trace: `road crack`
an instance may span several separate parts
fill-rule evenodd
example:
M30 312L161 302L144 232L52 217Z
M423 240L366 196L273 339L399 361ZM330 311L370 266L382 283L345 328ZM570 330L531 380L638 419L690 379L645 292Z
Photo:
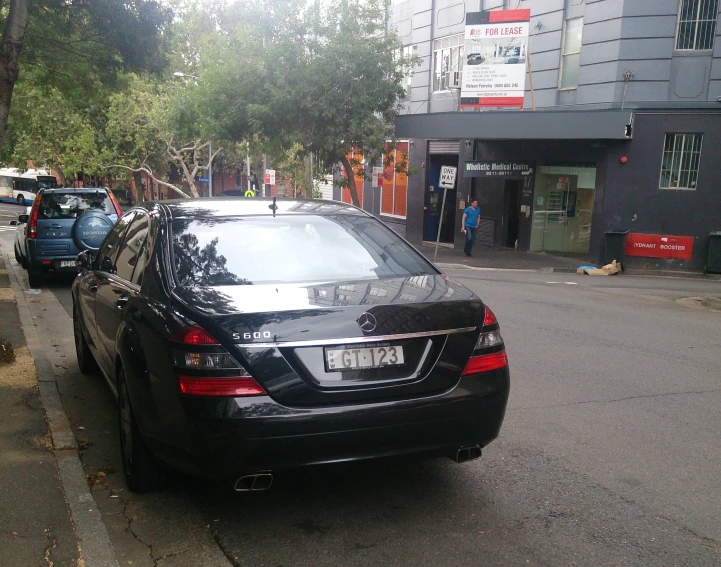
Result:
M127 520L128 524L124 531L125 531L131 534L135 540L144 546L148 549L148 555L152 562L154 567L158 567L160 561L172 558L188 552L188 549L169 553L159 557L155 557L152 544L147 542L133 529L132 525L135 518L133 517L129 517L127 511L127 506L133 501L131 500L120 499L123 508L122 513L124 518Z
M721 392L721 389L711 389L705 390L663 393L657 394L648 394L624 397L606 400L590 400L540 406L525 406L507 409L509 412L533 409L548 409L589 404L605 404L632 400L641 399L648 399L675 396L692 395L696 395Z
M44 559L46 563L49 567L54 567L54 562L51 558L51 554L53 549L57 548L57 539L51 535L49 527L44 530L45 537L49 539L49 545L45 548L44 555Z

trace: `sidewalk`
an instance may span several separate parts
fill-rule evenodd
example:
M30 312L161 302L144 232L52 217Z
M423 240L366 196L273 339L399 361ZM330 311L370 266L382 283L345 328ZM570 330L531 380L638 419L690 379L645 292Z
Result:
M475 268L506 269L524 270L569 271L575 272L578 266L588 264L588 262L578 258L552 256L544 253L523 252L509 249L499 250L486 247L476 244L473 249L472 257L466 257L461 249L453 249L439 246L435 264L443 265L454 264ZM416 241L409 241L430 260L433 261L435 245Z
M524 270L569 273L575 273L578 267L584 265L599 265L581 257L564 257L543 253L525 252L508 249L493 249L475 244L472 257L466 257L461 249L456 249L439 246L435 264L442 268L464 267L477 269L508 270ZM653 276L714 280L721 281L721 274L705 274L701 272L694 272L637 267L629 267L624 271L624 275ZM435 244L413 240L408 240L428 259L433 261Z
M15 354L15 361L9 364L0 362L0 551L0 567L14 567L39 565L74 566L80 564L78 543L60 478L45 410L41 402L36 369L24 336L13 290L2 254L0 258L0 336L5 344L11 343Z

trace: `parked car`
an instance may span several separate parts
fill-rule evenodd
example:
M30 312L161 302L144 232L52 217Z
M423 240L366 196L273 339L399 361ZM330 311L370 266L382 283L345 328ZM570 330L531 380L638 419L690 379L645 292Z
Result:
M74 332L79 367L85 374L99 368L117 399L122 458L127 487L136 492L159 487L165 466L213 479L230 477L239 491L269 488L274 469L414 453L449 456L460 462L476 458L499 433L509 393L509 369L504 345L494 313L471 291L447 277L383 223L355 207L336 202L256 199L215 198L148 203L129 210L109 233L97 252L81 252L77 262L82 268L72 287Z
M10 221L10 224L16 226L14 244L14 253L16 261L24 266L23 259L25 256L25 240L24 238L25 226L29 218L32 207L26 207L25 212L18 215L18 221Z
M27 271L31 287L38 287L42 285L44 276L49 273L76 272L76 257L82 250L97 250L100 244L121 215L119 204L113 194L107 189L84 189L62 188L60 189L41 189L33 203L28 218L21 215L20 220L25 221L22 238L22 244L18 246L20 260Z

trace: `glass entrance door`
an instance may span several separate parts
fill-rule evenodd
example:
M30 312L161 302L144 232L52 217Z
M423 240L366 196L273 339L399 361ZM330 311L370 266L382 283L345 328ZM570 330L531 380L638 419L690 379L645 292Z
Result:
M539 167L535 184L533 206L533 218L530 251L543 251L559 253L584 255L589 251L596 171L595 167L553 167Z

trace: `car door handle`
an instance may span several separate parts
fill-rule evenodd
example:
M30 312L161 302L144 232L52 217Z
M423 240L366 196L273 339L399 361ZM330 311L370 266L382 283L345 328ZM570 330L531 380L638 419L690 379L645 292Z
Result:
M117 298L115 304L118 309L122 309L127 304L129 300L129 296L125 295L121 295L121 296Z
M59 229L63 228L62 225L58 224L53 224L49 225L49 228L54 229Z

